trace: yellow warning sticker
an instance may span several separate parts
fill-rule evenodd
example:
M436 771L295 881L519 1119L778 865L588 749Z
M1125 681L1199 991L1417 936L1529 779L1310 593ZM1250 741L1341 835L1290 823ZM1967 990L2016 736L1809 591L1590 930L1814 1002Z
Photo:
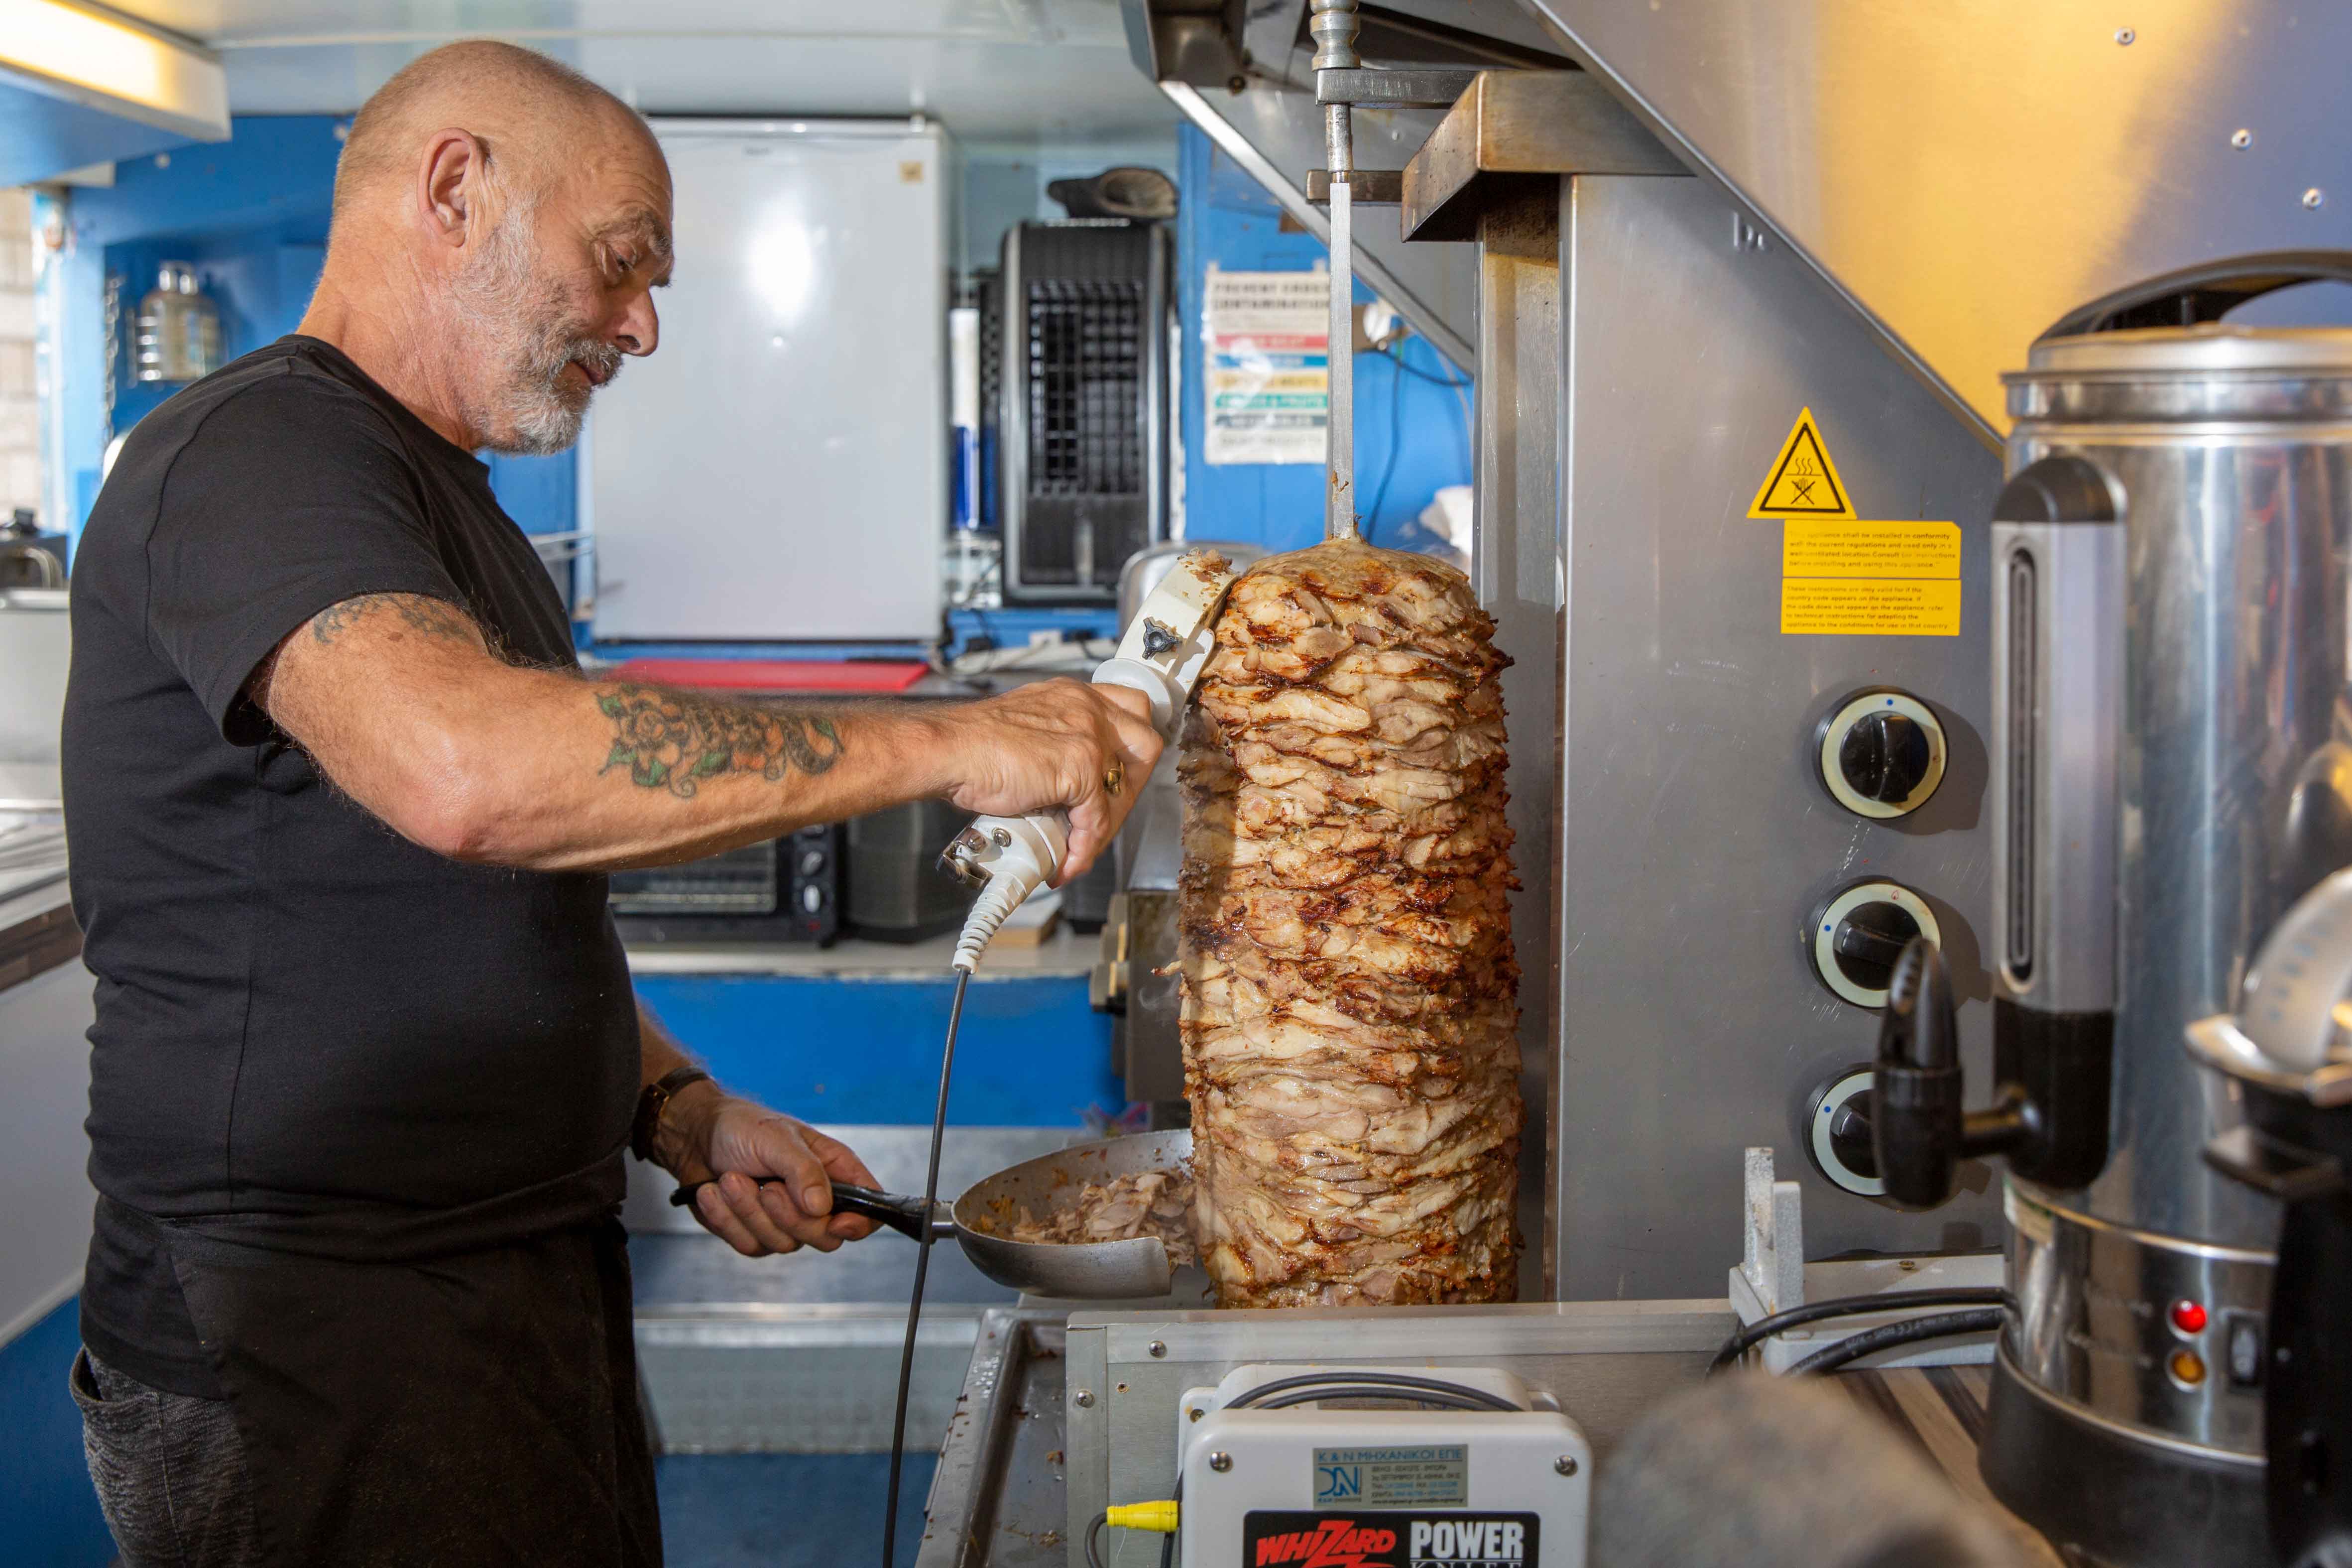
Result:
M1789 578L1875 578L1957 579L1960 574L1960 530L1952 521L1910 521L1816 520L1790 518L1783 525L1783 574Z
M1780 631L1784 634L1958 637L1959 630L1961 584L1957 580L1906 580L1831 578L1786 578L1782 583Z
M1855 515L1847 492L1832 460L1809 407L1802 409L1750 507L1750 518L1852 518Z

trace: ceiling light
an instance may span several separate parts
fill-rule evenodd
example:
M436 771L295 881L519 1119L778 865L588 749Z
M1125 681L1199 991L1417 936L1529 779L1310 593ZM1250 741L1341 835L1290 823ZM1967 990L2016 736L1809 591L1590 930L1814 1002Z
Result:
M68 0L0 0L0 78L37 91L202 140L221 142L230 134L225 77L216 57L187 42L153 31L100 7Z

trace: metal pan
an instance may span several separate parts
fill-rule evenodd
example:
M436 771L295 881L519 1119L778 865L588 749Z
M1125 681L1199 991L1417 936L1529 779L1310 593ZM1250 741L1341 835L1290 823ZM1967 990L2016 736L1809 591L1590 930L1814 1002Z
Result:
M971 1185L951 1205L939 1204L929 1222L933 1241L954 1240L977 1269L992 1281L1033 1295L1086 1300L1158 1297L1171 1289L1174 1267L1164 1245L1156 1237L1089 1243L1027 1243L988 1233L992 1226L1009 1227L1024 1207L1039 1217L1051 1212L1081 1186L1135 1173L1181 1168L1192 1152L1190 1130L1176 1130L1075 1146L1021 1163ZM833 1188L835 1210L860 1215L915 1239L923 1229L922 1199L836 1182ZM673 1194L673 1203L691 1202L692 1187Z

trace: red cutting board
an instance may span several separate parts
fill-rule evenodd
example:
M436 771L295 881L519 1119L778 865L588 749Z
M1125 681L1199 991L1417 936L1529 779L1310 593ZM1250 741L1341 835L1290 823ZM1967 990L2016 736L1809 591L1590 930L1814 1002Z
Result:
M604 679L698 689L800 694L895 694L906 691L930 671L923 663L880 661L809 661L672 658L643 658L625 661L603 672Z

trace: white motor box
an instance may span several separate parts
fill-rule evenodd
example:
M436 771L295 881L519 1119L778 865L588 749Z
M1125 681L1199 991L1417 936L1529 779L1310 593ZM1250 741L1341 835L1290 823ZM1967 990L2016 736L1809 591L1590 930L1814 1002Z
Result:
M1530 1393L1516 1376L1493 1369L1254 1364L1236 1369L1215 1387L1189 1390L1179 1410L1182 1568L1583 1568L1592 1460L1587 1438L1547 1394ZM1310 1376L1342 1384L1349 1374L1422 1378L1478 1392L1512 1406L1507 1410L1361 1405L1368 1384L1345 1406L1302 1404L1275 1408L1233 1407L1236 1400L1312 1394L1311 1384L1268 1394L1267 1384ZM1395 1386L1393 1397L1409 1398L1415 1390Z

